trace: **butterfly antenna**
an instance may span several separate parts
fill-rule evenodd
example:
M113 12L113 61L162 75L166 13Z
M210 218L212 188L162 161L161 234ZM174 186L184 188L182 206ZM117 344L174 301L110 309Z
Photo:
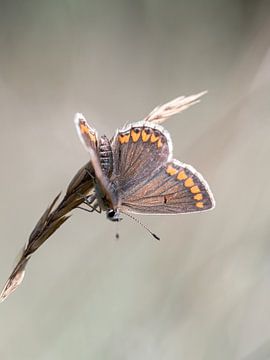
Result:
M151 234L156 240L160 240L160 238L147 227L136 218L128 213L121 211L123 214L129 217L135 221Z

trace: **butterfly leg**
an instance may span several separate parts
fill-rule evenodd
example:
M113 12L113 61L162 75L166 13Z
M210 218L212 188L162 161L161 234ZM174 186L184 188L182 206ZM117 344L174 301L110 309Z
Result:
M90 195L89 197L85 197L84 200L84 204L85 204L90 208L91 208L92 211L97 211L95 212L101 213L101 209L98 203L97 202L93 205L92 206L93 202L97 199L96 198L95 194Z
M97 211L95 212L101 213L101 209L98 203L93 204L93 203L96 199L95 193L89 196L88 197L82 194L78 193L79 197L80 195L82 199L83 197L83 203L89 207L89 209L86 209L82 207L78 206L77 208L81 209L88 212L92 212Z
M101 209L100 208L96 208L93 206L92 205L90 209L88 209L78 206L77 208L91 213L95 211L100 214L101 213Z
M95 181L95 177L88 168L85 168L85 171L92 180Z

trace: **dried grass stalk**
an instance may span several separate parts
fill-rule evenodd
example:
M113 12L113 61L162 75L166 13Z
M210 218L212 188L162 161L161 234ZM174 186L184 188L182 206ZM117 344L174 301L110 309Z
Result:
M191 106L200 102L200 98L207 93L207 91L203 91L203 92L193 95L187 97L183 96L177 98L163 105L158 106L154 109L153 109L151 113L144 118L145 121L153 122L159 124L163 122L172 116L185 110Z
M94 175L93 169L89 161L86 165L81 168L73 178L68 186L66 193L62 201L55 207L60 195L59 193L41 217L31 234L23 250L18 262L6 283L0 295L0 302L4 301L12 292L16 290L23 280L25 272L25 268L31 256L70 216L69 213L83 202L83 199L81 195L89 195L94 187L93 181L86 170ZM200 101L200 97L204 95L207 92L205 91L198 94L186 97L182 96L175 99L163 105L156 107L149 115L145 117L145 121L153 122L158 124L161 123L170 117L184 110Z
M5 285L0 296L0 302L4 301L21 283L23 280L25 272L25 268L31 256L70 216L69 213L83 202L83 198L77 194L88 195L93 188L93 182L86 170L87 169L93 174L93 170L91 164L89 162L79 170L70 183L63 199L55 209L54 208L60 196L59 193L41 217L31 234L23 250L18 262Z

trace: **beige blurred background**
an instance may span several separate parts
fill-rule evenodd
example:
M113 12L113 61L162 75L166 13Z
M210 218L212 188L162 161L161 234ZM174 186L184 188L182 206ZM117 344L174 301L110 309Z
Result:
M186 1L182 0L96 1L20 1L0 1L0 103L1 123L0 142L1 184L0 283L4 284L21 249L40 215L58 192L64 190L75 173L89 159L74 130L73 117L76 111L82 112L99 133L112 136L116 128L127 122L141 119L155 106L181 95L187 95L208 89L208 93L200 104L171 119L165 124L174 139L174 157L195 166L209 181L217 202L216 210L203 214L139 218L161 237L161 242L154 241L138 224L126 219L119 225L120 239L115 241L116 226L101 215L76 211L71 218L33 257L28 266L24 283L0 308L0 358L7 360L83 359L114 360L138 359L195 360L264 360L270 358L270 245L269 229L270 73L270 5L269 1L222 0Z

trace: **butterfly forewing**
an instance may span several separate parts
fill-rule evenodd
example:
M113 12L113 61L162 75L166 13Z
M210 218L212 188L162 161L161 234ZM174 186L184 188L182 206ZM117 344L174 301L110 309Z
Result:
M99 205L103 210L109 208L116 208L118 201L116 192L112 190L112 184L104 172L101 165L98 144L97 132L92 128L88 124L83 115L79 113L75 115L75 125L79 136L84 146L90 155L90 160L94 170L94 174L92 175L94 178L96 194L99 201Z
M97 149L98 139L98 135L97 131L89 126L86 120L82 114L78 112L75 116L74 120L77 132L82 143L87 151L89 151L89 147L95 151Z
M111 180L117 182L117 187L124 196L133 192L145 182L148 182L153 173L164 164L166 164L171 154L171 140L169 134L159 126L154 126L146 122L139 122L131 125L128 129L124 129L118 132L115 137L112 144L114 163L114 170Z

